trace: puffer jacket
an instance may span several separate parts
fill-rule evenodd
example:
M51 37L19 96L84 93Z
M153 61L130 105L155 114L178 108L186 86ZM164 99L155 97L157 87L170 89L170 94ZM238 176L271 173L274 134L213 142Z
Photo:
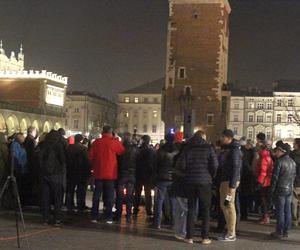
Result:
M291 153L290 157L295 161L296 165L296 176L294 184L294 187L300 187L300 149L296 150L295 150Z
M124 140L123 145L125 149L125 153L122 155L118 157L119 175L118 179L126 178L135 179L136 168L136 164L138 151L138 147L134 144L129 141L125 141Z
M142 144L138 151L137 160L136 179L137 181L141 181L143 182L145 181L151 183L153 182L154 174L155 163L156 157L156 153L154 149L149 146L151 145L143 144Z
M174 165L174 161L175 157L179 152L178 147L175 146L175 144L166 142L158 151L157 153L156 170L156 180L157 182L162 181L173 181Z
M197 185L205 185L212 184L213 178L215 177L218 167L218 162L216 154L212 147L205 140L198 136L194 136L186 145L183 150L184 154L185 154L186 164L185 174L183 182L186 184Z
M261 187L267 187L271 186L272 173L273 169L273 161L271 157L271 154L269 150L265 148L264 148L258 151L258 157L259 157L257 161L256 170L257 182L263 186Z
M273 172L272 179L272 184L271 189L273 194L278 195L285 195L290 194L293 190L293 184L295 179L296 173L296 164L288 155L284 155L276 160Z
M221 171L220 172L220 182L229 181L229 187L232 188L236 188L236 185L239 180L240 182L242 163L242 154L240 148L241 148L239 143L235 139L228 145L224 145L223 148L220 158L221 159L220 164Z

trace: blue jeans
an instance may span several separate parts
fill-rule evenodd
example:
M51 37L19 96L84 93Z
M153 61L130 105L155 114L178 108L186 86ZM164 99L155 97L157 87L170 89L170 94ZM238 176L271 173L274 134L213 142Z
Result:
M159 225L161 224L162 212L163 203L164 203L167 191L168 191L168 187L172 185L172 182L170 181L160 181L162 182L158 182L156 186L156 195L155 212L155 218L154 220L155 224ZM172 217L174 217L174 203L175 201L173 197L170 198L171 204Z
M115 182L114 180L102 180L96 179L95 182L95 187L93 195L93 199L92 212L91 210L92 215L92 219L98 219L99 213L99 203L102 192L103 193L105 197L105 201L106 208L105 213L106 211L106 219L108 220L112 220L113 218L113 214L112 210L114 203Z
M175 235L180 236L184 238L186 237L186 228L187 220L188 206L188 202L187 198L177 197L175 198L174 215L173 221L174 227Z
M288 231L291 227L292 217L291 213L291 209L292 193L285 195L279 194L281 195L276 195L275 200L276 213L277 221L276 232L280 234L285 233L289 232Z

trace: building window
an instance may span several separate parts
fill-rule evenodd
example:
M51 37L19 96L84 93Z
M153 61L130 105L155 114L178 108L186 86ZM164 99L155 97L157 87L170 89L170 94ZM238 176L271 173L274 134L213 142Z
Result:
M272 103L267 103L267 109L270 110L272 109Z
M292 114L288 114L287 122L290 123L294 122L293 121L293 115Z
M148 112L147 111L143 111L143 118L147 118L148 114Z
M238 135L238 127L234 127L233 130L234 135Z
M138 126L136 125L134 125L133 128L133 132L136 134L138 130Z
M169 78L169 85L173 86L173 78Z
M263 121L263 115L258 115L257 118L257 122L258 122L262 123Z
M239 109L239 103L234 103L234 109Z
M152 133L156 133L157 131L157 125L152 125Z
M282 118L281 114L277 114L276 119L277 123L281 123Z
M238 122L238 115L234 115L234 120L233 118L234 122Z
M267 115L266 118L266 122L271 123L272 121L272 116L271 115Z
M207 124L210 125L214 125L214 114L207 114Z
M148 103L148 98L146 96L144 99L144 103Z
M248 116L248 121L250 122L254 122L254 114L253 116L252 114Z
M264 104L262 103L257 103L257 109L264 109Z
M153 117L156 118L158 117L158 111L153 111Z
M186 77L186 68L184 67L180 67L178 70L178 78L181 79L185 79Z
M294 100L290 99L288 101L288 107L292 107L293 105L293 101Z
M75 108L75 112L74 110L75 113L79 113L79 108Z
M125 97L125 103L129 103L130 102L130 98L129 97Z
M139 117L138 116L138 111L134 111L133 116L135 118Z
M148 129L147 125L144 125L143 128L143 133L147 133Z
M255 105L255 104L251 102L252 103L248 103L248 108L250 109L254 109Z
M253 138L253 130L248 130L248 138L251 139Z
M78 119L75 119L74 122L74 129L78 129L79 125L79 123Z
M137 97L134 98L134 103L138 103L139 102L139 98Z
M281 138L281 130L279 129L275 131L275 134L276 138Z
M271 131L267 131L266 134L267 140L270 140L272 135L271 136Z
M277 102L277 106L281 107L282 105L282 99L278 99Z
M153 101L154 103L158 103L158 98L154 98Z
M129 117L129 112L127 111L124 112L124 117L127 118Z

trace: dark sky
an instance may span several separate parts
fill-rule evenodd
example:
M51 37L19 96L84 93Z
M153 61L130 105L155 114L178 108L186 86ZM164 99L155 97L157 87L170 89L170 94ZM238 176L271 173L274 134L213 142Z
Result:
M165 67L166 32L168 13L168 0L0 0L0 37L3 41L7 52L18 49L20 42L24 44L26 69L44 69L70 77L70 88L76 90L86 90L102 94L109 97L113 96L119 91L127 89L163 76ZM300 0L231 0L232 10L230 25L229 81L237 80L245 85L269 86L272 81L281 78L300 79Z

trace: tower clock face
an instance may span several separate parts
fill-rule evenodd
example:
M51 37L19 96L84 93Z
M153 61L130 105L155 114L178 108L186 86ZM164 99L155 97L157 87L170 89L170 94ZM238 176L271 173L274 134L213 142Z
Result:
M50 85L46 85L46 90L45 101L47 104L59 106L63 106L64 104L64 95L65 91L64 88L60 88L55 86Z

